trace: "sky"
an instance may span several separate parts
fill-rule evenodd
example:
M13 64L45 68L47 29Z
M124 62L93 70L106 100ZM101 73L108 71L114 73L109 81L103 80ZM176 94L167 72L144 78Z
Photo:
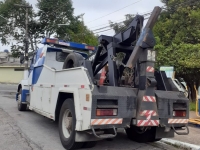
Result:
M163 6L163 5L160 1L160 0L112 0L72 0L74 9L74 15L79 15L84 13L83 19L86 26L91 30L96 30L96 31L93 32L97 32L109 29L110 28L106 28L101 30L97 30L96 29L103 28L107 26L109 26L109 20L115 22L119 22L124 20L126 14L144 14L149 12L152 11L155 6ZM109 30L104 32L98 33L99 34L109 35L111 36L115 33L111 30ZM2 50L7 49L9 50L10 46L6 45L2 46L1 42L0 44L0 51L4 51ZM37 2L37 0L27 0L30 4L32 4L33 8L36 9L35 5Z

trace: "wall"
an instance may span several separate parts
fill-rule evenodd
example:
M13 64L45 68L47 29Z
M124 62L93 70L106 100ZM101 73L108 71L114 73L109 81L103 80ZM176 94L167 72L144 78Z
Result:
M19 83L23 78L24 72L22 67L16 66L17 67L13 66L0 66L0 83Z

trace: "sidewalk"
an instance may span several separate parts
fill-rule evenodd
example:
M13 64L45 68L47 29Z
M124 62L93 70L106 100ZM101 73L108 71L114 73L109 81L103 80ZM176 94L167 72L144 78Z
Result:
M191 118L189 119L200 119L200 117L198 117L196 116L196 112L194 111L190 111L189 117Z
M190 131L189 135L176 135L175 133L175 138L172 139L174 139L182 142L186 142L191 144L200 145L200 126L198 127L195 126L191 124L189 124L189 129ZM197 117L195 112L191 111L190 112L190 118L193 119L200 119L199 117Z

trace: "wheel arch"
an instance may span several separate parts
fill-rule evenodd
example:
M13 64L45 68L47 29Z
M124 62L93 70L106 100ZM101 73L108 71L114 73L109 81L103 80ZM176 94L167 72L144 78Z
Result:
M19 83L17 90L18 93L21 88L22 90L22 85L20 84Z
M55 112L55 121L57 122L59 120L59 116L62 105L67 98L74 98L74 94L69 92L59 92L58 96L57 101Z

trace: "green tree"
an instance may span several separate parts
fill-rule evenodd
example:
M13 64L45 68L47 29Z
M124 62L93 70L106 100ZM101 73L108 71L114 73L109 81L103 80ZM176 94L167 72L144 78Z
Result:
M130 24L133 19L135 15L131 14L126 14L125 16L125 20L121 22L117 23L115 23L111 21L109 21L110 26L115 32L116 33L117 33L126 29L126 27Z
M29 6L31 5L24 0L4 0L4 1L0 3L0 14L1 16L0 23L1 29L0 27L1 37L1 43L4 44L11 44L10 39L14 40L17 44L12 44L11 49L13 56L18 57L20 53L20 52L24 51L24 44L23 46L25 35L25 13L26 13L25 9L14 5L16 4L29 5ZM29 36L29 41L30 45L29 50L33 51L36 50L37 46L38 40L42 35L42 31L40 27L40 26L35 19L34 20L35 15L34 11L31 9L29 9L28 15L29 23L29 28L28 32Z
M59 38L67 40L71 39L77 42L85 43L93 45L97 45L97 39L94 35L80 20L80 16L74 16L74 11L71 0L56 0L58 1L50 0L38 0L37 6L39 11L35 13L33 9L29 9L29 28L28 32L29 36L29 52L37 50L37 46L40 42L42 37L54 35ZM21 54L19 53L24 51L24 44L23 46L25 35L25 9L15 6L14 4L31 5L25 1L27 0L5 0L0 2L0 15L3 17L0 17L0 24L1 44L11 44L11 49L13 56L17 57ZM15 41L17 43L13 45L10 41L10 39ZM57 24L67 24L64 26L60 26Z
M38 0L37 7L39 10L37 14L38 18L39 16L39 21L44 31L44 32L50 36L53 34L57 33L57 36L62 37L66 36L66 27L70 27L72 22L74 18L74 7L73 9L71 0ZM66 26L60 26L57 24L66 24Z
M72 23L73 29L71 27L70 30L68 29L67 28L69 36L71 41L80 43L84 43L88 45L98 46L96 45L98 45L98 41L96 36L95 36L93 32L88 29L87 26L83 25L85 24L77 18L77 19L74 23L73 25Z
M72 1L70 0L56 0L58 1L52 0L38 0L38 2L37 6L39 10L38 13L39 21L43 27L45 33L50 36L53 34L57 34L54 36L60 39L69 40L75 42L84 43L92 45L97 45L97 38L84 24L81 20L80 21L82 15L76 16L74 16L74 9L72 6ZM60 26L59 24L65 24Z
M199 60L200 48L199 50L200 44L199 45L200 37L200 2L193 0L190 1L186 0L162 0L166 7L162 12L158 21L154 29L154 35L156 36L157 44L155 48L157 51L157 67L164 65L167 66L175 66L176 76L179 77L183 77L187 83L191 90L192 96L191 94L191 99L196 99L196 93L194 89L194 84L199 88L200 70Z

